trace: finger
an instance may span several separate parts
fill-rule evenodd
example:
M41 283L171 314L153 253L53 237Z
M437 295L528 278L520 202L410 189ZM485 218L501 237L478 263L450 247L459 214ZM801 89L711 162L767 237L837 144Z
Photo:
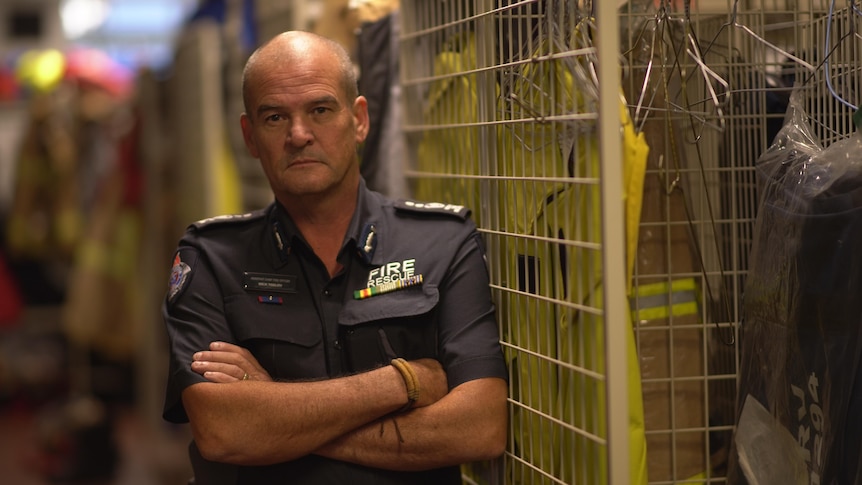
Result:
M209 349L213 351L225 352L229 352L245 356L247 357L251 355L249 351L243 347L233 344L227 342L219 341L215 341L210 344Z
M194 360L201 360L222 362L236 365L245 369L251 369L256 373L269 375L249 350L245 348L223 342L213 342L210 347L219 350L199 351L194 356Z
M194 354L193 360L198 361L218 362L240 366L249 362L247 359L240 355L232 352L208 351L201 351Z
M192 363L192 369L196 372L200 374L207 372L214 372L229 375L237 378L241 378L245 372L242 368L236 365L209 361L197 361Z
M236 382L240 380L235 376L219 372L208 371L203 373L203 377L212 382L217 383L225 383Z
M270 381L272 380L269 374L266 370L246 348L220 341L215 341L210 344L210 350L196 352L193 356L193 361L198 362L218 363L235 366L238 370L236 373L228 370L225 373L236 377L241 380L243 375L247 372L250 379L265 381ZM209 370L205 368L196 368L202 371ZM222 370L225 368L217 368Z

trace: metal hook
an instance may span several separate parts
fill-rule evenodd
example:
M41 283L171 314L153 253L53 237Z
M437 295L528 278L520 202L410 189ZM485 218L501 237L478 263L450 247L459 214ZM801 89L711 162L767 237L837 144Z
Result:
M662 170L664 163L664 154L660 155L658 164L659 168L658 175L668 197L677 191L681 193L682 203L688 225L689 234L694 242L692 246L701 270L701 274L707 294L711 296L713 292L707 272L705 259L697 240L692 209L681 180L681 173L679 167L679 162L676 157L677 149L672 130L669 141L673 160L675 178L668 186L665 172L668 170ZM725 274L720 251L716 242L716 247L722 291L719 296L724 303L726 315L730 318L731 312L730 304L725 285ZM719 332L721 341L726 345L731 346L735 344L735 335L730 323L726 329L716 320L714 323L715 327ZM707 208L715 232L715 219L711 204L708 203ZM703 167L701 162L701 174L703 177ZM709 197L707 193L707 202Z
M632 116L634 124L638 130L642 129L652 110L644 107L654 102L658 89L654 88L651 95L649 86L655 69L656 56L661 55L662 75L666 84L669 80L668 71L672 71L679 76L684 90L686 80L694 76L703 79L706 96L704 100L682 106L674 105L668 95L665 104L690 114L693 121L698 121L699 125L695 139L687 141L696 143L705 127L710 126L722 132L725 128L726 123L724 106L730 101L730 83L706 63L699 41L691 26L691 0L684 1L684 17L680 24L684 32L685 42L678 45L672 30L674 20L670 17L670 7L667 0L661 0L652 19L645 21L632 46L625 55L630 54L642 42L651 29L652 33L644 77L635 104ZM696 116L692 107L704 103L710 104L717 119L717 124L710 123L705 115L701 117ZM679 58L684 55L693 61L695 68L688 73ZM673 56L668 62L666 53ZM663 48L669 45L669 51Z
M826 21L824 56L823 64L824 68L824 75L828 91L834 98L847 107L855 111L859 109L857 106L844 99L835 89L832 82L830 64L830 58L835 49L830 47L832 25L834 21L834 16L835 0L831 0Z
M817 69L813 65L770 42L743 24L739 23L737 19L738 6L739 0L734 0L729 21L721 26L703 53L709 52L712 47L716 42L721 33L728 27L733 27L741 30L757 41L782 55L798 64L810 72L813 72Z

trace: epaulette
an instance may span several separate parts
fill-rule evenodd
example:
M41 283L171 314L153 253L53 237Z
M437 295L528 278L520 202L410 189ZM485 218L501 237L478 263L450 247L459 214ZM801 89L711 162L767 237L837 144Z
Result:
M263 209L241 214L232 214L215 216L199 220L189 225L189 228L193 228L199 230L206 228L228 224L252 221L262 218L265 214L265 210Z
M399 200L394 204L395 210L406 211L418 214L439 214L458 217L463 220L467 220L470 216L471 210L461 205L451 204L447 204L436 202L421 202L409 200Z

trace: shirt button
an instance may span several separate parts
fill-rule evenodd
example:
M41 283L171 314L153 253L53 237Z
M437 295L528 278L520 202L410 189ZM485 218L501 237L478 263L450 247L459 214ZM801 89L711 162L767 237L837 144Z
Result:
M326 288L323 292L324 295L328 297L332 295L332 294L331 290L327 289Z
M340 341L338 340L337 339L334 343L334 348L337 350L341 350L342 346Z

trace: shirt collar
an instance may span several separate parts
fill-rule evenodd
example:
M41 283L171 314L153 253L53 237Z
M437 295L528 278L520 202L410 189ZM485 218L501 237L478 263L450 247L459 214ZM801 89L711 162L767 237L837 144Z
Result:
M379 201L367 187L364 179L360 177L356 208L347 229L342 246L340 259L345 254L352 256L369 265L378 264L382 261L380 256L382 243L380 235L380 227L378 220L380 212ZM308 245L280 202L275 201L268 222L270 236L272 244L281 263L285 263L292 250L292 246L298 243Z

